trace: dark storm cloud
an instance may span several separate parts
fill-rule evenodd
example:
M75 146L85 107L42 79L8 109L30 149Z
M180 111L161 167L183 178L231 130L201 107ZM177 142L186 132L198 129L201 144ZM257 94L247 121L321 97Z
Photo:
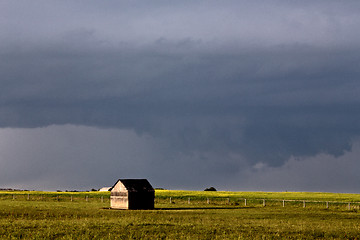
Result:
M107 48L94 49L86 48L63 50L58 46L51 46L16 54L10 51L4 54L1 75L2 82L1 95L1 126L6 127L36 127L54 124L72 124L133 129L139 133L144 132L170 141L182 151L206 151L239 152L255 162L262 161L277 165L292 155L313 155L324 151L338 156L350 148L352 138L359 135L359 127L358 68L360 52L346 49L324 49L305 46L285 46L268 49L233 49L232 53L202 49L201 44L190 42L185 43L157 43L137 49Z
M326 154L320 154L314 157L304 158L300 159L292 157L283 166L275 168L267 166L264 164L258 164L254 166L254 169L245 171L242 175L245 175L243 184L244 189L253 190L263 190L265 189L275 191L295 191L336 192L343 192L356 193L359 191L352 186L352 182L358 182L358 177L357 170L359 167L358 155L359 157L359 142L357 141L353 144L351 152L347 151L341 157L336 157Z
M229 2L228 4L192 2L188 1L174 6L161 1L153 6L138 3L125 2L114 6L93 4L84 5L57 2L58 9L42 1L44 8L24 2L29 11L14 3L2 3L4 8L1 27L7 34L1 36L0 51L0 127L27 128L66 124L83 125L104 128L129 129L148 134L173 146L173 151L187 154L200 153L212 153L216 156L239 154L252 164L263 162L277 167L292 156L312 156L322 152L338 156L351 149L352 140L360 134L359 92L360 60L359 35L356 29L360 21L356 13L360 5L353 1L342 4L332 1L297 4L285 3L281 1L246 3Z

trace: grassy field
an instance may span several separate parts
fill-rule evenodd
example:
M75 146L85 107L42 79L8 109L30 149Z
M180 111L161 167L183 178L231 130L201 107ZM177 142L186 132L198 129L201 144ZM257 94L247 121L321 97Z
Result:
M91 192L72 193L60 192L0 192L0 239L154 239L323 239L360 239L360 217L359 206L354 203L360 201L360 196L356 194L308 193L218 192L174 191L156 190L156 210L109 210L109 193ZM333 203L328 209L322 204L316 203L308 204L305 209L300 202L288 202L284 208L279 202L271 203L270 199L284 199L340 202L344 201L353 203L350 211L345 203ZM254 199L266 199L269 204L263 207L262 202ZM242 201L246 198L249 204L245 207ZM208 205L207 198L211 199ZM168 200L172 197L172 203Z
M175 198L180 198L185 199L189 197L196 199L216 198L247 199L276 199L283 200L281 199L297 200L330 201L356 202L360 202L360 194L329 193L313 192L239 192L217 191L197 191L165 190L156 190L156 198L167 198L171 196Z

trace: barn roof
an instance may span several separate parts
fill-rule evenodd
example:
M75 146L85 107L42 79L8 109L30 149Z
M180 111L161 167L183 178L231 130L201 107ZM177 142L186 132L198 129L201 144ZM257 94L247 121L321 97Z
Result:
M124 185L129 192L135 192L154 191L153 187L151 185L148 181L147 179L119 179L110 190L111 191L119 181Z

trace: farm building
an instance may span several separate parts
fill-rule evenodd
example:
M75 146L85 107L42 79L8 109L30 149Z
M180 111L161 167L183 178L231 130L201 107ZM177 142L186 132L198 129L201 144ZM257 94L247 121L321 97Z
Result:
M98 190L98 191L103 192L110 191L111 187L103 187Z
M153 188L149 182L145 179L119 179L114 185L111 189L111 193L110 202L111 208L116 209L154 209L154 204L155 192Z

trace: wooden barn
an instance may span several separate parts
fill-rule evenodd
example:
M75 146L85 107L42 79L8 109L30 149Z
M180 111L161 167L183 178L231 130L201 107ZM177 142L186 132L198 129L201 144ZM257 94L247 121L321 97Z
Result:
M154 209L154 204L155 192L153 188L149 182L145 179L119 179L114 185L111 189L111 193L110 202L111 208L116 209Z

